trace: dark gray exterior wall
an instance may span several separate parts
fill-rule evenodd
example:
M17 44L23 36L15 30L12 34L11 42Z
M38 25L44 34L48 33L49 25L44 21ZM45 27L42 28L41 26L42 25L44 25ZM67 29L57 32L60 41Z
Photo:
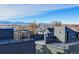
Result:
M0 54L34 54L35 52L35 41L33 40L29 41L19 42L12 43L0 44Z
M65 42L71 42L78 41L77 34L77 32L73 30L66 27L65 29L65 33L68 32L69 32L69 40ZM66 41L66 36L65 39Z
M13 35L14 37L13 33L13 29L0 29L0 40L7 39L13 39Z

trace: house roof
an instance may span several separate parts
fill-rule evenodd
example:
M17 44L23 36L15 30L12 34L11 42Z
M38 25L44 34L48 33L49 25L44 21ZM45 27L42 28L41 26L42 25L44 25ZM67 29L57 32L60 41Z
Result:
M63 28L67 27L77 32L79 32L79 24L63 24L60 26L54 26L58 28Z
M79 32L79 25L67 25L67 27L77 32Z

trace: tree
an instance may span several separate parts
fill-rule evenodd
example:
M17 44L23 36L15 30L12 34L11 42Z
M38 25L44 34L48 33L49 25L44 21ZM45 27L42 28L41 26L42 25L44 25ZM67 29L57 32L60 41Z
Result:
M34 35L36 31L36 30L38 27L38 26L35 21L28 26L29 30L31 30L33 34Z
M54 21L51 23L55 26L61 26L62 25L61 21Z

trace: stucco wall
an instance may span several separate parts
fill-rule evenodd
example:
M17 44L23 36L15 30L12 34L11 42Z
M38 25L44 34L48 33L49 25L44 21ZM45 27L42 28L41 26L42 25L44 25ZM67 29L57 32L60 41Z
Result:
M56 26L54 28L54 34L61 42L65 42L65 28L66 27Z

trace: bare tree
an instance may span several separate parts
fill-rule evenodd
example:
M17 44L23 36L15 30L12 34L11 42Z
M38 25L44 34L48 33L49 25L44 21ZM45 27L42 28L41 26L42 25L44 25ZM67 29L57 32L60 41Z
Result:
M35 34L35 30L39 27L38 26L35 21L33 23L29 25L29 31L30 29L33 33L34 34Z
M51 23L55 26L61 26L62 25L61 21L54 21Z

